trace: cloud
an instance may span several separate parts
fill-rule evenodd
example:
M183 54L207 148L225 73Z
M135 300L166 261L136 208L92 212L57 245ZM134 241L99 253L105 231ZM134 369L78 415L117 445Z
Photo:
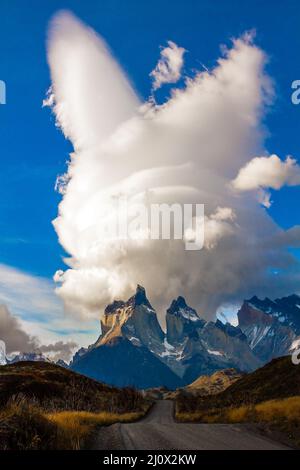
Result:
M294 158L288 156L284 162L276 155L274 154L266 157L255 157L242 168L239 171L238 175L233 181L233 187L240 191L250 191L262 188L271 188L277 190L281 189L284 185L291 186L300 185L300 166Z
M37 346L36 338L33 338L24 331L18 319L11 315L11 314L5 305L0 305L0 339L5 342L6 346L7 353L17 352L20 351L25 352L29 352L35 350Z
M294 236L285 241L284 232L271 218L251 194L234 192L230 183L253 156L264 152L264 130L261 121L273 95L272 82L264 70L266 55L251 42L249 35L234 41L211 72L200 72L192 79L187 79L185 88L173 90L170 98L160 106L139 101L124 74L107 48L95 33L69 14L60 14L49 30L48 55L52 78L53 108L62 131L73 142L74 150L68 166L65 185L54 226L60 242L69 255L65 260L68 269L56 273L55 278L59 283L57 291L63 300L67 310L83 318L98 318L100 310L115 298L129 298L137 283L144 284L153 303L162 313L172 298L181 294L207 318L212 317L221 304L237 302L253 294L277 295L299 289L299 264L288 249ZM142 203L148 210L153 203L205 204L206 243L202 251L186 251L183 240L137 240L103 236L103 228L109 226L117 213L120 195L130 203ZM110 83L114 83L118 91L117 95Z
M59 300L54 294L54 283L45 278L31 275L10 266L0 264L0 301L6 304L13 311L18 315L28 319L32 318L39 322L43 322L45 318L50 320L51 318L61 316L62 310L61 304Z
M293 186L300 185L300 167L295 159L289 156L283 162L278 156L274 154L273 155L262 157L255 157L239 170L237 177L232 182L232 187L238 191L253 191L257 190L257 197L259 202L264 206L268 208L271 206L271 194L268 189L280 190L283 186Z
M46 278L32 275L10 266L0 264L0 303L7 306L2 311L13 312L12 321L17 323L18 327L21 331L21 335L23 339L24 351L27 351L26 344L31 351L34 344L47 344L50 342L54 343L59 340L63 336L71 341L75 341L81 344L86 345L95 339L97 332L97 327L96 323L87 321L83 324L74 318L65 315L62 303L60 299L55 293L55 285L53 281ZM7 318L2 312L2 321L5 322ZM20 335L16 333L16 339Z
M184 62L183 58L186 51L183 47L178 47L173 41L168 41L168 47L163 48L161 51L161 57L154 70L149 74L153 79L153 90L159 89L163 85L169 83L176 83L181 77L181 72Z
M70 138L76 149L91 147L112 132L118 124L129 118L138 104L138 100L127 79L122 72L117 62L113 60L105 42L90 29L85 27L68 12L61 12L53 19L49 33L48 50L48 58L51 69L52 87L48 99L44 104L53 105L58 124L63 128L66 137ZM65 78L64 82L60 79L63 74ZM60 62L60 68L55 67ZM91 75L86 71L93 71Z
M38 351L44 353L53 360L63 359L68 361L77 345L74 341L65 342L61 341L58 341L52 344L45 345L40 343L39 339L36 337L28 334L23 328L22 324L19 319L11 314L11 313L5 305L0 305L0 340L5 342L7 354L22 352L31 352Z
M62 341L56 341L58 342L52 344L46 345L42 345L38 348L40 352L44 353L50 357L53 361L57 361L58 359L62 359L65 361L69 361L73 354L75 349L79 347L78 346L77 343L71 341L66 343Z

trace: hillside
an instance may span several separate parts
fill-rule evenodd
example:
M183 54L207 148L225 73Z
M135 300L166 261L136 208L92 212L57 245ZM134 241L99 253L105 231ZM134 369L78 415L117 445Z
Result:
M0 450L7 449L17 450L34 449L77 449L81 447L96 425L135 420L144 414L149 405L142 395L133 389L128 388L122 389L111 387L52 363L38 362L19 362L12 364L0 366Z
M79 374L51 363L37 362L20 362L0 367L0 407L5 406L8 401L15 395L22 394L28 399L33 399L40 403L44 409L64 409L96 411L105 410L110 406L113 401L120 411L127 411L131 406L129 399L129 394L135 392L127 390L124 394L124 390L111 387Z
M218 371L210 376L201 376L196 380L185 388L188 392L199 395L199 396L214 395L223 391L235 382L240 379L245 375L241 373L234 369L227 369Z
M204 396L194 396L184 391L179 392L176 401L176 417L178 421L184 421L215 423L224 423L249 422L258 423L267 433L280 431L293 445L300 446L300 368L292 364L290 357L284 357L275 359L263 367L241 378L225 390L216 395Z
M300 377L299 368L292 364L290 357L273 359L270 363L255 371L244 376L225 390L219 394L207 397L188 397L183 391L179 396L177 401L178 407L181 411L192 412L210 409L222 408L234 405L234 406L259 403L263 401L300 395Z

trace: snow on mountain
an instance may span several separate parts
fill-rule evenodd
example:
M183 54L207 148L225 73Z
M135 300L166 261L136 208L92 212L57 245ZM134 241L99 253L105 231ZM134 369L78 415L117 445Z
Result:
M6 346L4 341L2 340L0 340L0 365L5 365L7 363L6 354Z
M51 362L50 360L41 353L39 352L32 352L28 353L20 353L15 356L8 362L13 363L24 361L47 362Z
M263 300L258 299L256 296L249 300L244 301L242 306L238 313L239 326L247 338L248 343L255 355L265 363L276 357L279 357L290 353L291 346L300 332L300 311L297 306L300 300L298 295L287 297L273 301L267 298Z
M173 301L167 311L166 320L167 330L165 334L158 321L156 313L146 296L145 288L138 285L135 293L128 301L118 300L107 306L101 319L101 333L95 344L84 350L80 350L74 357L70 367L79 372L87 374L95 378L117 385L131 384L140 387L146 382L153 386L176 384L177 386L189 383L203 373L209 374L224 368L235 367L245 370L252 370L260 365L259 361L253 354L242 331L230 325L224 325L220 322L207 322L201 318L195 310L187 305L184 297L179 297ZM104 372L105 367L103 361L108 353L107 350L111 352L112 370ZM168 371L168 384L160 377ZM128 361L135 361L133 375L129 376L132 371L133 364Z

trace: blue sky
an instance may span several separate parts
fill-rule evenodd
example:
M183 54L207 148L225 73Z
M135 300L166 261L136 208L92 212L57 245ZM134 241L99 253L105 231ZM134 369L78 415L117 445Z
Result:
M46 59L45 35L50 18L58 9L69 9L97 31L105 38L118 60L129 76L139 95L147 100L152 85L148 73L155 67L159 54L159 45L165 45L169 39L186 49L185 71L188 76L194 68L201 69L201 63L211 68L220 54L220 44L229 44L230 39L254 28L257 33L255 42L269 55L268 72L275 81L276 89L276 100L265 120L269 135L265 146L271 154L275 152L283 158L290 153L300 161L299 137L300 131L300 107L291 104L291 82L300 78L300 70L298 54L300 47L300 35L299 28L300 2L289 0L284 2L271 0L241 2L232 0L204 1L154 0L150 2L111 0L60 1L54 0L2 0L0 4L1 25L0 30L0 79L5 81L7 86L7 104L0 107L0 166L2 179L0 189L0 262L33 275L51 279L56 270L63 267L63 252L51 224L57 213L57 207L60 197L54 190L56 176L65 171L65 163L72 146L54 126L54 119L49 110L42 108L42 101L50 84L49 71ZM273 194L270 214L282 227L287 228L299 223L299 209L300 187L286 188ZM157 96L163 98L166 91L160 91Z

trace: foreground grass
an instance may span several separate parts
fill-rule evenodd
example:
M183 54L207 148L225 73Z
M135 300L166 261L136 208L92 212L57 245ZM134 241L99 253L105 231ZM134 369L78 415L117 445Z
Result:
M83 447L86 441L97 426L104 425L110 425L116 423L124 423L133 422L143 417L147 410L146 406L144 411L136 412L129 412L120 414L105 412L96 413L81 411L66 411L46 414L46 417L49 421L57 426L58 436L58 441L60 444L60 448L64 448L77 450Z
M119 422L132 422L141 418L147 411L149 405L145 405L143 411L135 411L123 413L103 412L71 411L46 412L37 406L36 403L30 403L23 399L11 400L7 407L0 412L0 450L43 450L47 449L70 450L82 449L96 427L102 425L110 425Z
M287 398L270 400L256 404L244 405L236 407L232 406L227 408L213 408L204 411L186 412L181 412L176 407L176 419L180 422L224 423L253 423L266 424L272 429L283 432L298 447L300 447L300 396L296 396Z

